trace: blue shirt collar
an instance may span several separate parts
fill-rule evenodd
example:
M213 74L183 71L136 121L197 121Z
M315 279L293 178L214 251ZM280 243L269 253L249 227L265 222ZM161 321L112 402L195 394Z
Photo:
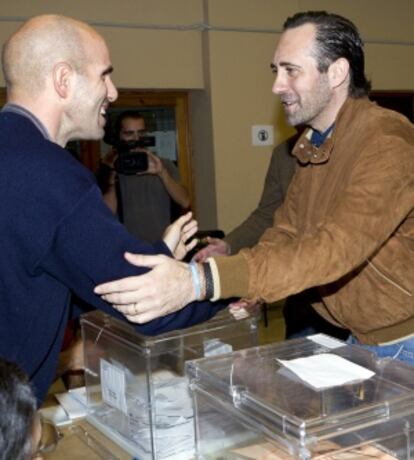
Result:
M333 129L335 125L335 123L333 123L327 130L321 133L319 131L313 130L312 133L310 140L311 144L318 148L323 144Z

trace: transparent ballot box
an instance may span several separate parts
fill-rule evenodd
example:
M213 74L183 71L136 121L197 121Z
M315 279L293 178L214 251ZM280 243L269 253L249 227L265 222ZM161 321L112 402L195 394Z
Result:
M234 352L220 357L204 358L188 362L186 366L194 402L197 459L245 460L317 459L330 460L414 459L414 366L388 359L379 359L367 350L319 334L314 336Z
M218 355L238 349L257 345L257 319L253 317L235 321L225 309L208 321L197 326L152 337L137 333L131 325L98 311L81 316L81 324L85 353L85 376L88 410L87 420L139 460L158 459L181 460L194 458L194 426L192 402L185 373L185 362L190 359Z

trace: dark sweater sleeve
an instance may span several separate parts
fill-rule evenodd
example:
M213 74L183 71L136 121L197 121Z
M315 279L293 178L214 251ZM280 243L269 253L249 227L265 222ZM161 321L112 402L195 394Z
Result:
M124 259L123 254L127 251L143 254L153 254L162 253L170 256L168 248L162 241L154 245L135 239L127 231L114 217L102 200L99 190L95 185L59 224L56 229L51 245L36 267L36 271L45 271L57 279L87 303L116 317L125 318L93 292L94 287L100 283L128 276L144 274L148 269L133 266ZM142 325L134 325L139 332L150 335L180 328L188 327L211 318L218 311L227 306L221 303L195 302L190 304L180 311L152 321Z
M272 226L274 214L277 208L282 204L292 177L294 172L296 160L290 153L290 148L291 142L289 140L274 148L266 176L260 201L257 208L252 212L246 220L225 237L225 241L230 245L232 254L236 254L241 249L245 247L251 247L256 244L266 229Z

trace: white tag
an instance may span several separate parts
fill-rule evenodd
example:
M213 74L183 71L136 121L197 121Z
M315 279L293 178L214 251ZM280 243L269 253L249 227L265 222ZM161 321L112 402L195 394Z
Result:
M127 408L125 392L125 375L124 371L113 365L103 359L100 360L101 384L102 400L111 406L120 410L127 416Z
M318 344L326 347L330 349L333 349L345 346L346 345L345 343L333 338L328 336L324 334L314 334L316 335L307 336L306 338L313 341Z

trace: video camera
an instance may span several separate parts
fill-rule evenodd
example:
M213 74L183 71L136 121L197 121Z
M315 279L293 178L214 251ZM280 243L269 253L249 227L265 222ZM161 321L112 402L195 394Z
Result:
M155 137L151 136L142 136L139 140L133 141L120 141L115 146L118 153L118 157L114 164L115 170L119 173L126 175L133 175L140 172L146 172L148 169L148 156L146 152L132 152L131 150L138 148L155 147Z

